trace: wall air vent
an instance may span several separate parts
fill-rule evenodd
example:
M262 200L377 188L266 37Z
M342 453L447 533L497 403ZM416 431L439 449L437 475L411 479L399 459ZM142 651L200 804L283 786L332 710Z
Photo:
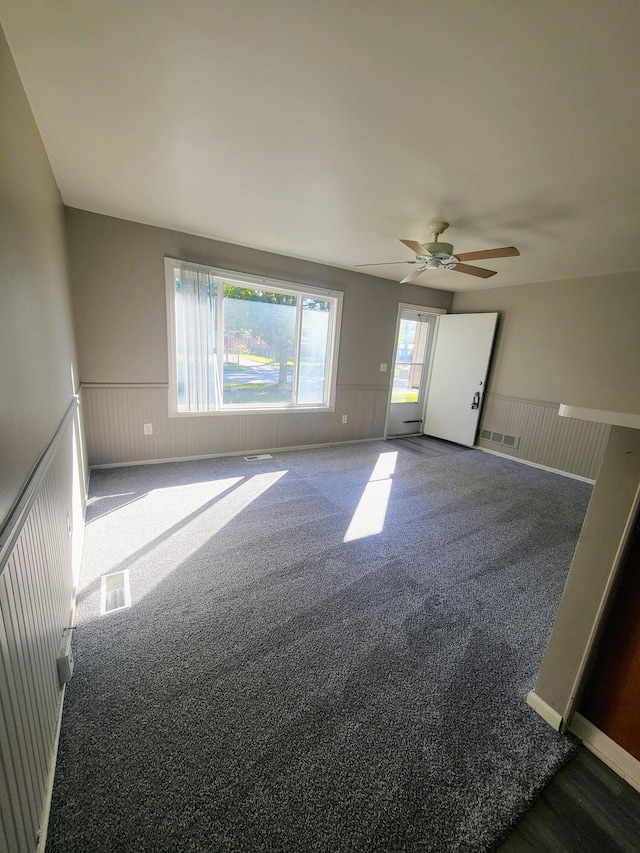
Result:
M263 454L257 454L245 456L244 459L247 461L253 461L264 460L273 458L271 454L265 453Z
M484 429L480 430L480 438L512 449L518 449L520 437Z

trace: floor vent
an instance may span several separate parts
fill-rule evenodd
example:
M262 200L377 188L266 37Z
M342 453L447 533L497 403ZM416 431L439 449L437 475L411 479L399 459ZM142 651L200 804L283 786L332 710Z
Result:
M520 437L484 429L480 430L480 431L480 438L498 444L514 449L518 448Z
M119 572L103 575L101 581L101 615L113 612L130 607L131 601L129 579L129 573L127 569Z
M245 456L244 459L247 461L253 461L271 459L273 458L271 454L265 453L263 454L258 454Z

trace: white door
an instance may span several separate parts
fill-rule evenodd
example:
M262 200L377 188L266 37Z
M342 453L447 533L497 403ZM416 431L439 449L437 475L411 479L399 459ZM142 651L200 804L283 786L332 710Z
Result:
M497 313L448 315L440 317L434 351L431 377L424 419L423 432L428 435L471 447L475 441L484 390L497 320Z
M423 433L424 394L431 344L434 334L436 316L408 308L401 308L397 331L394 361L392 368L392 384L387 425L387 435L392 436Z

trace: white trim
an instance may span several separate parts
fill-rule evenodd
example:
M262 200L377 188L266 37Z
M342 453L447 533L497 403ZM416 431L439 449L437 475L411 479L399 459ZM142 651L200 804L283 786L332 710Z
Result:
M207 269L213 276L221 279L223 283L229 283L235 285L249 284L261 288L266 287L270 289L284 291L294 296L301 292L334 297L342 291L305 284L295 281L254 275L238 271L219 268L209 264L165 256L165 270L168 264Z
M508 459L526 465L570 478L594 485L596 480L579 475L559 469L557 469L497 451L479 446L474 444L474 449L493 455Z
M556 731L560 731L563 720L561 714L554 709L543 700L532 690L527 697L527 704L537 713Z
M325 406L314 406L310 404L306 404L292 405L288 407L266 406L262 408L245 408L241 406L233 408L228 403L223 410L211 410L178 412L170 410L168 416L171 419L177 418L178 419L184 418L235 415L259 415L293 413L298 414L307 412L316 414L320 413L335 412L336 408L335 405ZM171 399L169 395L169 405L171 405Z
M50 811L53 791L54 781L61 730L66 685L63 685L60 692L60 700L58 718L54 743L51 751L47 782L45 790L45 798L42 809L40 819L40 824L38 833L36 853L44 853L46 844Z
M590 421L624 427L640 429L640 414L627 413L573 406L560 403L558 415L563 417Z
M166 389L170 386L168 382L88 382L81 382L80 390L89 390L98 389L102 390L119 389Z
M90 471L105 469L134 466L160 464L187 461L194 461L217 458L252 455L264 453L278 453L292 451L333 447L381 441L385 440L384 435L379 437L303 445L267 448L256 450L252 449L248 450L178 457L173 457L145 460L135 460L124 462L95 464L90 466Z
M569 728L571 732L581 739L585 747L594 754L635 789L640 792L640 761L633 756L578 712L572 716Z
M139 389L166 390L169 386L168 382L146 383L101 382L82 382L79 390L88 390ZM386 387L385 385L377 384L340 383L335 386L339 389L347 389L351 388L364 389L374 389L379 390Z
M168 387L167 401L169 418L175 416L177 408L177 391L178 387L176 354L177 350L176 335L175 285L174 270L174 264L172 259L165 257L164 261L165 275L165 293L168 349L167 355L168 359Z
M326 367L325 381L329 384L329 394L327 399L329 410L334 411L336 406L338 382L337 383L338 369L338 362L340 353L341 339L341 328L343 309L344 293L341 291L330 291L330 293L336 300L336 307L334 312L330 312L329 319L329 332L331 336L332 344L328 355L329 359L329 363Z
M423 420L428 394L428 389L431 376L433 357L439 317L448 313L446 309L417 305L410 303L400 302L398 306L392 356L388 363L389 369L387 403L384 430L384 440L388 438L388 427L393 388L395 358L397 353L400 324L403 311L408 310L420 314L435 316L435 328L428 342L428 358L427 373L423 380L423 388L422 392L423 404L421 415ZM420 431L417 435L423 434L422 425ZM400 436L392 436L395 438Z
M446 309L419 305L412 303L401 302L398 306L400 310L412 310L419 314L440 315L444 315L448 313Z

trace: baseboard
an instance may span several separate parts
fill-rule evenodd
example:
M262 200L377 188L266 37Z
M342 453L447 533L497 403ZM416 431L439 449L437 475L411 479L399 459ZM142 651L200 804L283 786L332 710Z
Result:
M46 845L47 833L53 789L59 743L61 730L66 684L61 689L60 707L58 717L55 739L52 751L46 789L45 790L45 799L41 815L40 826L37 841L36 853L44 853Z
M561 728L563 720L561 714L554 709L543 700L532 690L527 697L527 704L547 722L554 730L559 731Z
M474 449L493 455L508 459L525 465L543 470L552 473L558 474L576 480L594 485L596 481L593 479L562 470L554 468L537 463L512 456L512 455L485 448L478 445L474 445Z
M599 758L605 764L627 782L636 790L640 792L640 761L630 754L608 736L576 711L572 716L569 728L571 732L581 739L585 747Z
M188 461L194 461L227 457L238 457L263 453L275 453L332 447L374 442L385 441L384 436L379 437L304 445L254 449L246 449L242 451L237 451L200 455L129 461L125 462L105 463L90 465L90 471L94 470L145 465L161 464Z

